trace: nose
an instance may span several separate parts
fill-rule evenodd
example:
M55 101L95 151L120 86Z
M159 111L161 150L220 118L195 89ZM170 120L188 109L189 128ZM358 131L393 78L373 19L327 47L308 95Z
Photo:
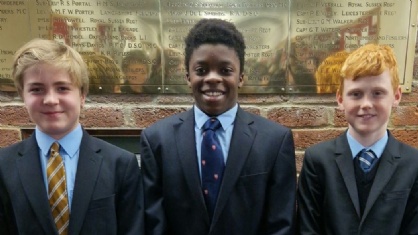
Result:
M219 73L215 71L211 71L205 79L205 82L210 83L220 83L222 81L222 77Z
M373 106L372 102L372 98L367 95L365 95L361 101L361 108L366 109L371 108Z
M58 102L58 96L55 91L51 90L45 93L45 94L43 103L49 105L57 104Z

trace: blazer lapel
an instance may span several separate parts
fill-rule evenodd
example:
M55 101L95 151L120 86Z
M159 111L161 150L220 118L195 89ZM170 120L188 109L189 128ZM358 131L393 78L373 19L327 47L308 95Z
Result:
M231 192L234 186L237 181L248 156L254 140L257 133L256 129L252 128L253 121L250 116L245 113L241 108L238 108L237 116L235 120L233 133L232 135L228 157L224 173L223 180L219 194L218 199L214 213L212 225L211 228L217 221L222 211L225 206Z
M360 206L358 197L358 193L355 176L352 155L351 150L350 150L346 136L346 131L336 139L336 148L335 152L336 156L336 162L339 169L343 178L345 185L349 193L349 195L354 206L358 217L360 218Z
M194 198L198 200L198 205L200 209L202 218L204 217L205 223L209 224L209 216L206 208L204 199L201 188L200 176L197 163L197 157L195 141L195 131L194 127L195 125L193 109L192 109L187 112L181 115L180 114L179 123L174 125L174 135L177 148L177 155L180 160L181 167L183 168L183 172L191 194L191 198Z
M39 156L39 151L35 136L35 133L26 141L22 142L23 148L17 155L21 156L17 158L16 162L21 182L27 197L36 215L46 234L56 234L57 232L55 228L47 195L46 187L44 181Z
M74 188L72 204L72 210L70 215L70 219L69 230L70 234L79 234L85 217L86 212L88 208L100 169L102 161L102 156L97 153L101 150L95 143L90 135L85 131L83 131L83 135L80 147L79 156L79 161L77 166L77 170Z
M372 187L368 198L366 204L364 211L363 222L364 220L379 196L385 186L391 178L396 168L398 163L397 159L401 158L400 157L399 149L399 145L397 141L389 134L389 139L387 144L385 148L379 161L380 161Z

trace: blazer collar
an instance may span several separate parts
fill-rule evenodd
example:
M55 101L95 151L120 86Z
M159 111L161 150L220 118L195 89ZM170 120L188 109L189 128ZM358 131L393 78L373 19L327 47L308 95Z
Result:
M340 171L352 202L355 209L358 217L360 218L360 207L356 182L354 170L352 155L348 142L346 135L346 132L345 132L338 137L337 138L335 143L335 147L336 164Z
M400 150L400 144L388 131L389 135L388 142L385 148L379 161L380 161L373 184L368 197L364 211L363 215L362 223L366 217L379 196L386 185L392 177L396 169L398 164L401 157Z
M44 229L46 234L55 234L57 233L50 209L44 182L41 172L42 171L39 159L39 150L37 144L35 135L33 135L26 140L22 141L22 148L18 153L18 157L16 161L17 166L24 190L31 205L37 217ZM101 149L89 134L83 129L83 136L80 147L80 153L75 182L74 192L72 204L72 210L70 215L69 234L79 234L81 229L96 182L99 172L102 160L102 156L98 154Z
M40 163L38 147L35 134L32 134L29 138L21 142L22 148L17 152L18 156L16 160L16 163L21 182L29 202L37 218L45 231L46 234L56 234L57 232L53 220L45 186L42 174L41 175L42 169Z
M100 170L101 165L103 158L100 154L101 148L97 143L92 136L91 136L83 129L83 136L81 141L79 161L78 162L72 204L72 210L70 215L70 219L69 230L70 234L79 234L93 193Z
M178 156L180 164L182 168L183 173L188 186L191 193L191 198L197 199L198 203L201 213L200 217L204 218L205 222L209 225L210 221L206 208L203 195L201 189L200 175L198 168L196 147L195 143L194 118L194 113L193 109L189 109L191 110L179 114L179 118L177 122L173 125L175 142L176 142L176 149L172 151L177 151L176 154Z
M211 229L217 221L228 200L230 193L237 181L247 158L257 132L252 125L254 121L251 116L240 108L238 109L230 145L230 149L223 179L212 221ZM200 176L198 171L196 147L194 141L189 141L195 139L194 122L194 115L192 109L179 115L178 122L174 124L174 131L176 142L176 150L179 157L185 178L193 198L197 198L199 202L198 205L200 207L201 215L208 225L210 222L201 188Z
M364 211L362 221L364 220L383 189L390 179L395 171L398 163L398 160L401 156L399 143L388 131L388 142L381 156L377 171ZM337 165L341 173L352 202L359 218L360 218L360 210L357 187L351 153L345 133L336 138L336 147L335 152Z
M229 154L224 173L223 180L219 193L218 199L214 213L213 220L211 227L212 228L219 218L221 213L227 202L243 168L247 159L255 138L257 134L257 130L252 125L254 121L251 115L247 113L240 108L238 108L237 115L235 120L234 127L231 140Z

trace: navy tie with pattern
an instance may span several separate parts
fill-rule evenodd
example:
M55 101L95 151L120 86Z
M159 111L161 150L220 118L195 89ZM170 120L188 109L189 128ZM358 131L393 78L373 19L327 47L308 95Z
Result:
M212 218L216 203L220 187L222 180L223 173L225 166L224 159L221 146L215 132L221 127L221 124L217 118L211 118L203 125L203 137L201 147L201 161L202 187L203 193L210 218Z
M360 151L359 156L359 163L362 170L367 173L368 172L372 169L373 163L376 158L376 157L373 151L369 149L369 150L364 149Z

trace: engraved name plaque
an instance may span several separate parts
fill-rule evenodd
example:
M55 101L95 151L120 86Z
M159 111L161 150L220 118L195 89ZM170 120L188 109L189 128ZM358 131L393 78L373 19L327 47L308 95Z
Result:
M26 42L36 37L56 40L72 47L81 53L88 66L90 74L90 94L119 93L189 93L190 91L184 79L186 72L184 68L184 39L190 28L201 18L218 18L233 22L244 36L247 47L246 52L244 87L240 89L240 93L334 93L337 87L336 76L346 55L360 46L369 43L386 44L393 48L396 53L403 92L411 92L416 36L417 0L371 0L367 1L359 0L348 1L344 0L220 0L213 1L174 0L31 0L0 0L0 92L15 92L11 76L11 67L15 51Z

